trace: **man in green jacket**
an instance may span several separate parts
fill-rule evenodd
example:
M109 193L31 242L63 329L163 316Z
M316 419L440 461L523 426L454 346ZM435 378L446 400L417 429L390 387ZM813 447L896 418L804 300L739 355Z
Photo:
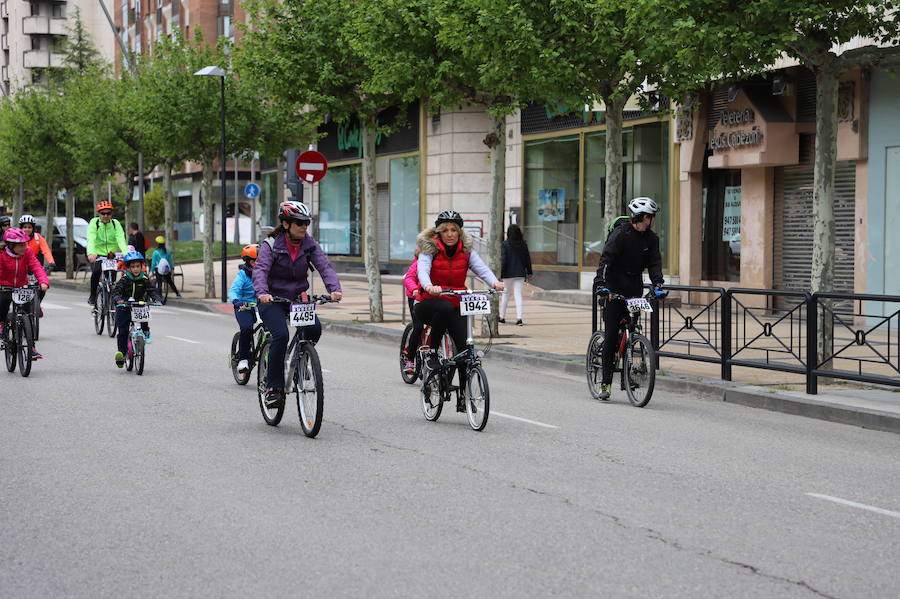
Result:
M126 253L127 247L124 228L118 220L112 218L113 205L105 200L98 203L96 207L100 217L94 217L90 222L87 229L87 260L93 264L88 303L94 306L96 299L97 288L102 272L102 261L97 260L98 256L112 258L116 252Z

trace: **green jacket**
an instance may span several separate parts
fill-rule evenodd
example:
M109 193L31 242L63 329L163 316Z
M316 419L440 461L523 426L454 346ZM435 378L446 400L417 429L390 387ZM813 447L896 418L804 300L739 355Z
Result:
M111 219L110 223L104 224L99 217L94 217L90 222L87 229L87 255L94 255L105 256L110 253L120 252L125 253L127 248L125 233L121 223L115 219Z

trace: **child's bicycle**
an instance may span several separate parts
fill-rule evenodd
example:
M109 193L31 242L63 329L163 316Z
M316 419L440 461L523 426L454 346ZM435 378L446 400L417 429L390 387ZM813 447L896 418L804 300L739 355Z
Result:
M241 374L238 370L238 362L239 364L238 352L240 337L240 332L235 333L232 341L229 361L233 376L237 384L242 385L246 385L250 379L251 372L259 361L261 352L263 345L269 338L270 334L265 328L256 308L257 303L248 303L237 309L242 310L253 310L256 318L256 323L254 326L251 339L251 344L248 355L248 369L245 374Z
M427 323L423 328L419 346L413 357L415 368L413 373L405 372L406 349L414 325L410 323L405 328L401 339L399 360L401 377L404 382L411 385L428 372L426 361L427 354L430 350L431 328ZM438 355L442 358L447 358L456 354L455 345L449 335L445 334L438 348Z
M440 357L438 368L431 372L424 368L421 392L422 407L425 418L430 421L437 421L441 414L444 402L450 401L452 394L456 392L457 412L465 412L470 426L473 430L482 431L487 424L490 407L490 395L486 375L481 365L481 358L485 352L476 351L474 345L473 316L490 313L490 294L497 293L492 289L481 290L444 290L440 295L455 295L460 297L460 314L467 316L467 331L466 346L460 351L447 357ZM451 383L458 366L465 369L465 389L461 388Z
M649 403L654 388L656 371L656 355L652 344L642 333L639 317L641 312L651 313L653 310L648 297L630 298L617 294L609 294L607 299L601 300L604 307L609 300L625 300L629 315L620 322L614 368L614 372L621 372L621 389L626 391L629 401L636 407L644 407ZM589 392L594 399L600 399L602 378L602 349L606 331L598 330L591 335L586 354L586 375Z
M150 305L162 305L158 303L149 303L130 299L118 306L128 306L131 312L128 336L128 342L126 356L126 371L135 371L137 375L143 375L146 351L146 338L138 325L150 321Z
M275 296L274 303L290 303L289 324L295 328L295 332L286 349L286 356L288 368L285 378L285 395L295 394L300 423L304 434L308 437L316 437L322 424L324 403L324 391L321 364L314 343L305 339L305 327L315 324L316 305L334 302L328 295L310 295L308 301L292 300ZM286 400L276 407L267 407L265 401L267 383L268 355L271 339L267 337L260 346L257 373L257 383L258 399L262 415L266 423L272 426L278 426L283 416ZM278 365L280 369L285 365Z
M38 290L33 286L15 287L2 286L0 292L11 292L12 302L6 319L2 338L6 364L8 372L14 372L18 361L19 370L22 377L26 377L30 374L33 358L34 339L33 334L34 316L29 309Z

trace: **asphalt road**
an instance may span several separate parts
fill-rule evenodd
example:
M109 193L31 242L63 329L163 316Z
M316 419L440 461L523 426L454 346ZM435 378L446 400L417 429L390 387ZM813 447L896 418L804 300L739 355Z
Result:
M39 347L46 358L36 363L29 379L0 371L0 597L282 596L365 597L899 597L900 584L900 436L660 392L646 409L632 408L622 396L607 404L590 400L582 379L485 362L492 392L492 415L484 433L471 432L462 416L448 409L436 424L423 420L416 390L400 381L394 347L326 333L319 347L325 372L326 420L317 440L302 436L293 405L277 429L262 422L253 387L237 387L227 367L227 350L236 325L228 316L175 308L155 309L145 376L139 377L113 366L114 340L96 336L82 294L54 289L47 299Z

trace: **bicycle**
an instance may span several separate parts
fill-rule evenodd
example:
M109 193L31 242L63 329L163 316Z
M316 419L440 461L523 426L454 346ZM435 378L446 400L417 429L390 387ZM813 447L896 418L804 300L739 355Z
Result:
M116 253L116 258L98 257L101 261L102 276L98 284L97 294L95 298L95 304L92 310L96 334L102 336L105 324L109 338L115 337L116 333L115 316L115 306L112 300L112 288L115 281L118 267L117 259L121 255Z
M150 305L162 305L158 303L149 303L130 299L118 306L127 306L131 312L128 336L128 342L126 356L126 370L130 372L134 369L137 375L143 375L146 351L146 339L141 329L135 325L150 321Z
M248 371L243 375L239 373L237 367L239 362L238 355L238 351L240 336L240 332L235 333L232 341L229 361L233 376L237 384L241 385L245 385L249 382L252 370L259 363L261 350L264 343L270 338L270 334L265 328L256 309L257 303L249 303L244 306L239 308L239 310L254 310L256 318L256 323L253 329L250 348L248 355Z
M625 391L631 404L636 407L644 407L649 403L654 388L656 371L656 354L653 345L642 333L639 317L641 312L652 313L653 309L648 297L628 298L618 294L609 294L608 299L602 301L619 300L625 301L629 315L621 320L613 372L620 372L620 387ZM586 354L586 374L589 392L594 399L600 399L602 378L602 349L606 331L598 330L591 335Z
M17 362L21 377L28 377L32 368L34 343L33 330L34 316L29 312L29 308L37 292L36 287L27 285L23 287L0 287L0 292L11 292L12 302L4 326L3 345L7 370L11 373L15 371Z
M460 300L460 314L467 317L467 331L466 346L451 357L439 357L439 367L433 371L423 375L421 395L423 413L426 419L433 422L438 420L442 411L443 403L450 401L452 392L456 392L457 412L465 412L470 426L475 431L482 431L488 422L490 406L490 396L488 382L480 361L485 352L474 350L473 316L490 313L490 300L488 296L496 293L494 289L476 290L442 290L441 295L458 296ZM452 385L452 379L459 365L465 369L465 389Z
M411 322L406 327L401 338L400 351L400 369L402 380L406 383L412 385L421 377L428 375L426 355L430 351L431 327L426 324L423 329L419 346L413 357L415 369L412 374L406 373L404 370L409 337L412 333L413 327ZM449 335L445 334L438 348L439 357L446 358L455 354L455 345Z
M41 310L41 303L40 292L38 291L34 296L31 303L31 310L33 326L33 338L35 342L39 340L40 324L40 320L42 319ZM38 282L36 276L29 272L27 276L28 285L37 288Z
M286 378L285 394L294 393L296 400L301 428L306 437L314 438L318 433L322 424L324 401L324 390L320 360L314 343L305 339L305 327L315 324L316 305L334 302L328 295L310 295L308 301L295 301L278 297L273 298L274 303L290 303L289 324L296 329L286 349L286 356L290 356ZM262 415L266 423L272 426L277 426L283 417L286 401L281 402L279 406L270 408L266 406L265 395L267 384L268 356L271 341L270 337L263 341L260 347L257 374L257 385L258 399Z

